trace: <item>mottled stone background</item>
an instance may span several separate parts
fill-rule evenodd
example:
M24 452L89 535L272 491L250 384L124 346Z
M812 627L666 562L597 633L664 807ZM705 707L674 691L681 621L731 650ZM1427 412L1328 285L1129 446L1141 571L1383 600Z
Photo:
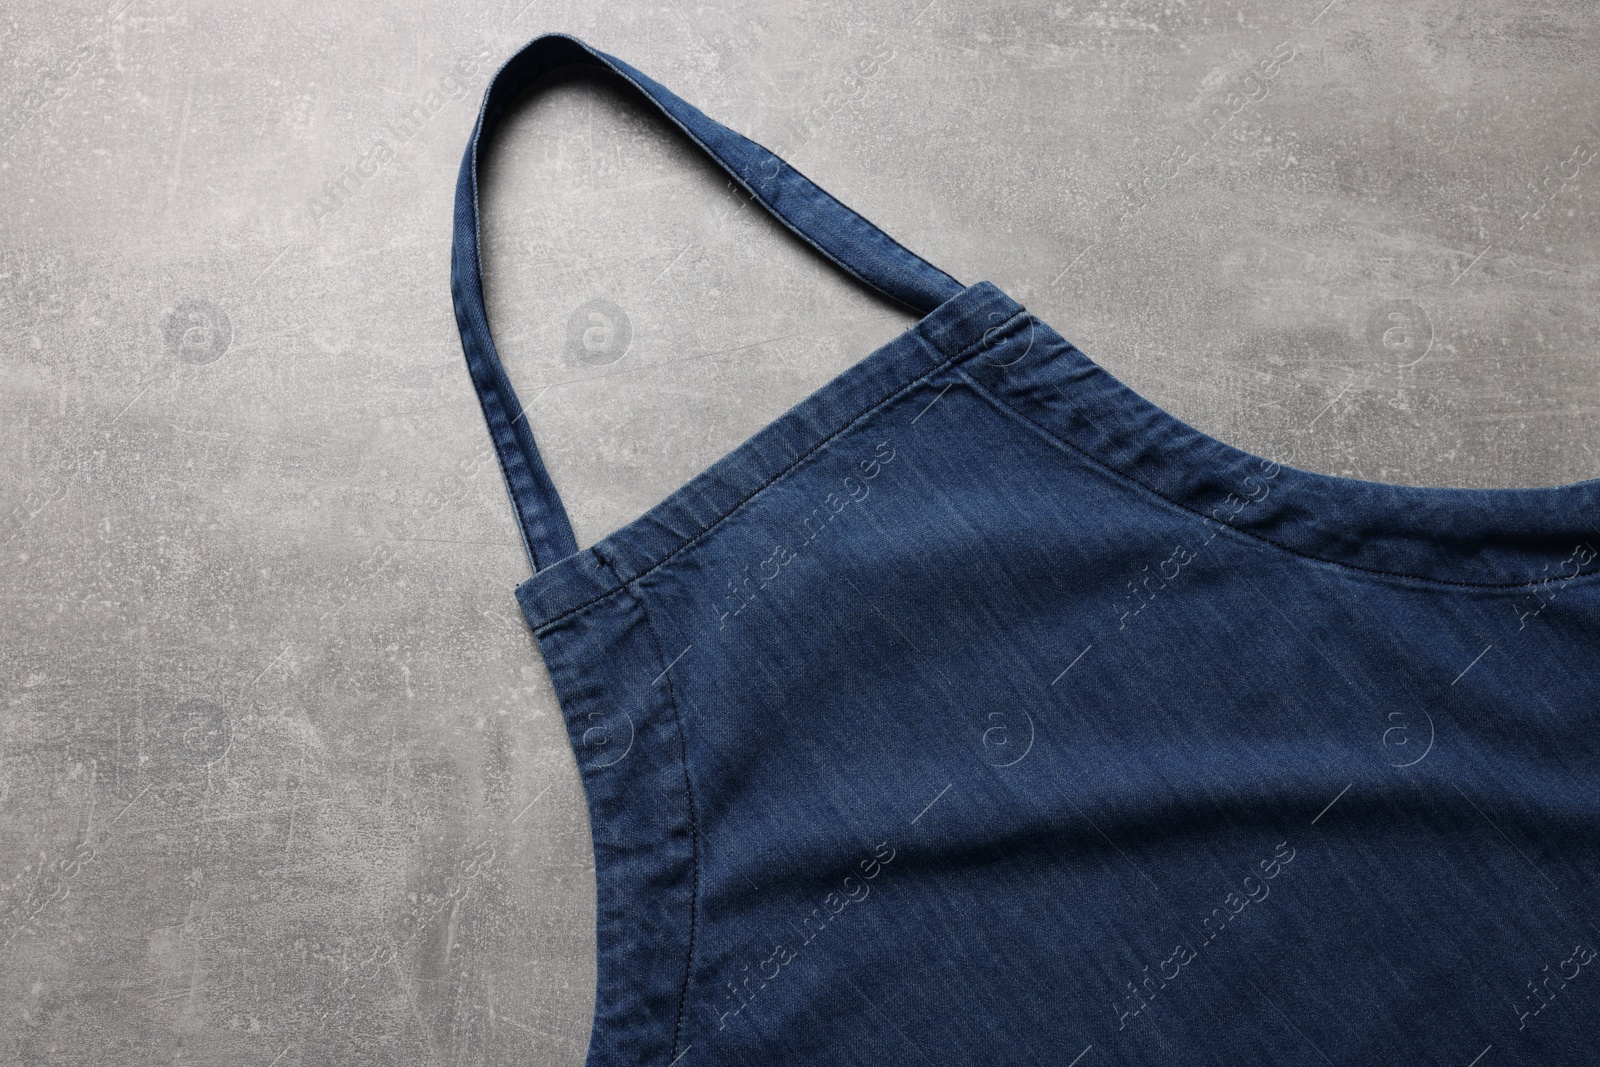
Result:
M408 5L228 4L198 0L12 0L0 20L0 559L0 1062L11 1065L581 1064L592 1004L593 866L580 782L545 672L510 593L527 568L462 361L447 285L455 171L489 70L538 31L566 29L636 64L721 120L790 156L804 172L963 282L992 279L1144 395L1224 441L1325 472L1408 484L1538 486L1598 475L1596 290L1600 277L1600 10L1581 0L1174 0L1015 4L987 0L605 5L512 0ZM846 366L911 324L912 315L866 294L740 197L682 136L611 79L565 74L519 111L488 165L486 273L496 333L584 545L637 515Z

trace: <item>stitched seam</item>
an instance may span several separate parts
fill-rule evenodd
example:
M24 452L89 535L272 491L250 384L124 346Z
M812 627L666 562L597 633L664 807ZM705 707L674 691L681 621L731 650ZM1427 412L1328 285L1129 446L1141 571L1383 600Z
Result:
M869 415L934 375L961 361L989 341L991 336L1029 313L1024 309L1015 313L1003 322L986 330L985 335L860 412L839 429L828 435L745 496L707 526L655 563L628 579L618 588L592 598L542 623L535 632L540 632L566 618L614 595L627 585L636 582L667 563L680 553L688 549L742 509L758 495L835 439L847 432Z
M659 661L663 664L663 675L667 685L669 700L680 743L680 769L683 775L691 834L691 864L692 870L689 935L671 1050L671 1062L675 1063L678 1056L692 970L692 964L697 928L699 873L698 843L700 838L692 787L687 768L687 744L674 685L658 634L642 599L629 583L624 583L621 588L629 593L643 616Z
M976 391L1007 414L1023 422L1048 439L1078 454L1097 467L1119 479L1131 483L1170 505L1203 520L1216 521L1173 499L1139 479L1116 468L1038 423L959 367L956 372ZM1216 523L1220 528L1245 538L1267 544L1300 558L1365 573L1449 586L1478 589L1509 590L1538 586L1539 580L1510 583L1487 583L1429 577L1328 559L1305 552L1260 534L1221 523ZM1600 577L1600 571L1568 578L1567 582Z

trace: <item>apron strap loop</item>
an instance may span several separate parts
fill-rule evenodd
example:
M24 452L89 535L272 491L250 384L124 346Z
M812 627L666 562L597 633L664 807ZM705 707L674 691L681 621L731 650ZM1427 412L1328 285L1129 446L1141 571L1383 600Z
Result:
M487 422L531 565L536 572L578 551L570 521L540 457L523 410L497 354L487 323L482 287L478 171L482 147L520 95L543 74L571 63L598 66L614 72L642 93L784 225L851 276L924 316L964 288L954 278L924 261L816 185L771 151L718 123L630 65L567 34L549 34L532 40L513 56L491 78L459 172L454 217L451 283L454 307L467 364Z

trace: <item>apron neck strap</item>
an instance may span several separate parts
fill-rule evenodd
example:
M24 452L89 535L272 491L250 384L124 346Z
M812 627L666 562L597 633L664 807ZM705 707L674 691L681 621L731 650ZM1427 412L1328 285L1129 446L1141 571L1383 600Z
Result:
M964 288L956 280L914 254L816 185L771 151L716 122L635 68L567 34L548 34L532 40L506 62L490 81L459 172L454 215L451 284L454 307L468 368L481 403L532 568L536 572L578 551L568 516L535 446L533 435L492 342L483 301L478 173L482 148L521 93L546 72L574 63L607 68L636 88L778 220L849 275L924 316Z

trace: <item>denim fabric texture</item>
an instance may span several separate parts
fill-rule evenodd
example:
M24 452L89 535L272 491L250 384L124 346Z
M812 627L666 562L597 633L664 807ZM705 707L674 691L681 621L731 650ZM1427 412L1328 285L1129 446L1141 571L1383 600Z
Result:
M456 205L452 287L464 346L535 573L515 591L559 696L589 803L597 876L598 987L588 1063L671 1065L1423 1065L1600 1064L1600 480L1526 490L1404 487L1323 475L1231 448L1150 404L989 281L965 286L915 256L763 148L718 124L627 64L562 34L525 45L492 79L462 167ZM570 62L604 66L637 88L783 222L852 276L924 316L636 520L580 551L493 346L483 308L478 247L477 157L507 107L544 72Z

